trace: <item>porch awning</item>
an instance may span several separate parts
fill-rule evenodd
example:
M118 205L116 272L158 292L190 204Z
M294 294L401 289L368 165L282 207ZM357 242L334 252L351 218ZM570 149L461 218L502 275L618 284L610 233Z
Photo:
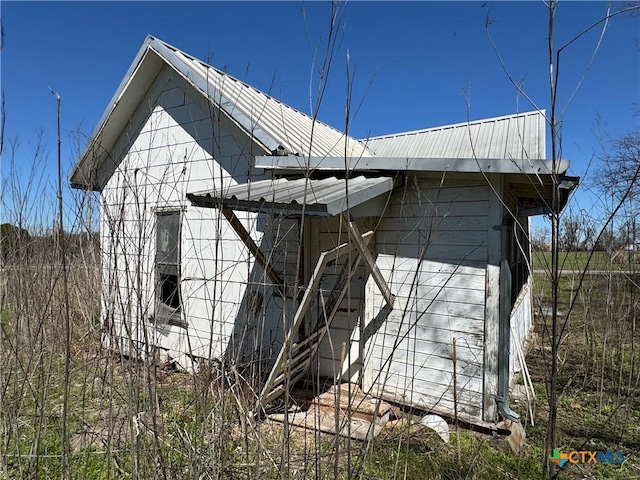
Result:
M232 186L222 191L211 191L188 193L187 197L194 206L288 215L301 215L304 210L305 216L328 217L335 216L393 190L396 182L392 176L381 176L371 177L359 176L343 180L335 177L320 179L301 178L292 180L285 178L265 180Z

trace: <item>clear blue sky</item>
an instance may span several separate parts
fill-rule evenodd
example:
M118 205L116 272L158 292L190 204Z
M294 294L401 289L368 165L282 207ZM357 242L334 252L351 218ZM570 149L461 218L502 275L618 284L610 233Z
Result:
M55 165L55 103L49 85L62 96L63 155L67 174L78 155L71 144L71 133L77 130L90 134L147 34L151 34L250 83L304 112L309 112L309 87L314 49L326 40L331 4L324 2L188 2L1 2L5 41L1 59L2 87L6 95L6 139L20 138L20 164L27 169L38 129L43 131L50 165ZM352 2L342 7L339 40L320 119L338 128L344 128L345 88L345 56L348 48L353 78L354 106L363 102L352 124L351 135L359 137L411 130L534 109L510 84L486 36L485 23L488 15L491 21L489 30L509 72L540 108L549 108L547 33L547 10L542 2ZM572 160L571 174L584 175L592 155L598 152L602 134L616 136L640 125L640 16L623 15L611 21L595 59L581 87L563 115L563 157ZM561 110L589 63L602 29L596 28L567 49L561 60L559 105ZM556 17L555 44L557 48L607 13L604 2L561 2ZM2 169L5 175L7 155L6 148ZM591 200L584 195L579 197L587 205Z

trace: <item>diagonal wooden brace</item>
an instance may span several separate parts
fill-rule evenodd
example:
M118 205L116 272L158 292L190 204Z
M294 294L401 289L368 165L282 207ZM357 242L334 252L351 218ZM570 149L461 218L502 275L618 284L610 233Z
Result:
M283 281L277 272L272 266L269 261L260 249L238 218L233 210L223 207L221 210L224 215L249 250L254 256L259 264L280 290L284 293L285 289L285 286Z
M377 266L373 257L367 245L363 240L361 233L355 222L349 220L342 215L342 221L346 226L348 228L351 240L355 243L358 252L362 257L370 272L379 289L389 306L393 305L395 297L391 292L385 280Z

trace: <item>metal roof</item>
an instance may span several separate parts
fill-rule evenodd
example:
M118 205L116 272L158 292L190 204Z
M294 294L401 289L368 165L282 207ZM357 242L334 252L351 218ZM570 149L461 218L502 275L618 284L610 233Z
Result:
M396 184L394 178L386 176L370 178L359 176L348 179L340 179L333 177L322 179L303 178L292 180L281 178L241 184L230 187L223 192L208 191L196 193L188 193L187 197L195 206L208 207L224 207L235 210L291 215L300 215L304 211L305 215L328 217L336 215L392 190Z
M119 86L92 135L84 152L74 167L70 180L73 186L100 190L105 180L96 178L96 170L102 163L115 160L110 158L111 150L124 130L129 124L131 117L162 68L168 65L223 111L269 153L282 147L288 152L314 156L356 156L369 157L373 154L359 141L297 110L241 81L153 37L148 36Z
M432 128L370 138L361 140L379 157L448 158L468 159L473 158L498 159L546 159L545 131L546 125L544 110L540 110Z
M303 155L320 156L326 155L335 156L343 155L356 156L368 156L372 155L364 145L344 133L317 120L308 115L293 108L248 84L241 81L151 36L148 47L156 51L200 90L224 110L227 114L272 151L279 146L285 147L289 152Z

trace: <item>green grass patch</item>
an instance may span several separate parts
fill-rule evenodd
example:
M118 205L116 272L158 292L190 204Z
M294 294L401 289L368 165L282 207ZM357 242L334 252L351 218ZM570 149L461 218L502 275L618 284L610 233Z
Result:
M629 256L625 255L624 252L617 256L612 261L611 256L608 252L598 251L592 253L579 251L581 252L560 252L559 257L559 264L563 271L572 271L595 270L599 271L620 270L633 270L633 264ZM550 270L551 262L551 252L545 251L533 252L533 266L534 270L542 270L546 271ZM640 269L636 265L636 271Z
M413 427L383 434L374 440L371 455L364 469L364 478L379 479L402 478L420 480L427 478L446 479L474 478L479 479L517 479L540 478L542 471L541 451L536 448L529 448L526 454L519 456L491 445L491 437L461 430L459 439L452 432L450 443L445 445L438 436L428 430ZM460 456L457 449L458 439L460 444Z

